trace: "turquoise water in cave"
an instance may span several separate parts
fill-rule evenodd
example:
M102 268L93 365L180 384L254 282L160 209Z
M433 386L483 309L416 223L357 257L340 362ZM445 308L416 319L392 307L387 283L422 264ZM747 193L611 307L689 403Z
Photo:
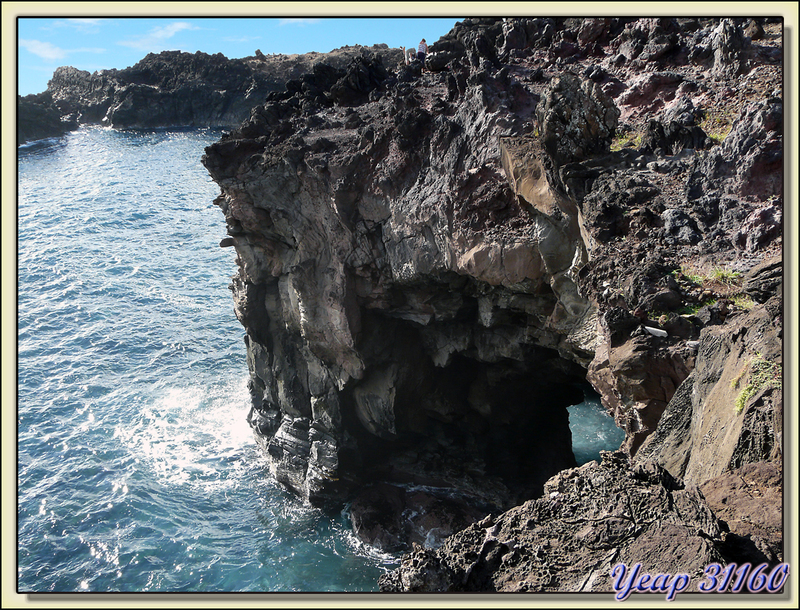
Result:
M599 395L587 386L584 390L584 402L568 408L572 438L573 450L577 463L581 465L593 460L600 461L600 450L617 450L625 437L624 431L617 426L612 418L601 404Z

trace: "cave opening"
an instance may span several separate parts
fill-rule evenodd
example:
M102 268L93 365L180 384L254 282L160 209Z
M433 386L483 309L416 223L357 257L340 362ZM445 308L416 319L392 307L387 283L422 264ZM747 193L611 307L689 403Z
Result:
M358 470L365 481L404 485L424 485L468 495L478 504L503 510L540 494L545 481L559 470L575 466L567 407L586 400L580 383L585 383L585 368L564 358L555 350L528 343L516 346L513 357L487 357L488 349L473 346L479 340L487 344L486 337L465 339L458 334L465 328L456 322L424 326L374 313L363 317L360 350L371 357L372 366L366 377L342 392L343 424L350 433L349 441L340 452L340 467ZM433 345L459 345L446 359L430 355ZM497 343L511 334L511 330L498 325L491 329Z
M555 474L585 461L571 428L569 407L587 403L586 368L550 347L539 345L544 330L527 316L523 328L515 316L495 315L474 320L481 313L475 297L448 300L452 313L422 324L416 311L362 310L356 348L366 364L363 376L344 385L335 396L319 395L310 407L301 400L303 389L294 386L311 378L300 357L283 342L274 342L271 361L252 339L247 345L254 370L262 371L263 388L253 385L256 419L250 423L261 433L277 479L314 503L339 501L352 502L352 520L360 538L387 550L404 548L410 541L427 544L432 531L439 539L490 514L497 514L542 494L544 483ZM287 377L276 396L261 396L281 374ZM292 410L283 416L267 407L277 400ZM313 477L322 467L335 469L335 478ZM325 417L337 425L326 437ZM322 453L333 446L336 452Z
M569 408L587 403L586 370L580 364L563 358L557 350L529 344L520 347L517 358L482 358L486 353L469 347L469 342L459 340L453 326L419 325L378 315L365 321L366 332L380 337L383 350L377 372L342 392L343 425L351 432L347 446L339 453L342 470L357 469L363 481L354 495L349 513L357 535L364 541L389 551L407 549L410 541L429 546L489 514L497 514L541 495L544 483L557 472L583 463L583 453L574 444ZM432 331L444 334L456 345L467 346L435 364L427 349ZM360 386L384 391L391 386L392 401L382 403L383 412L355 390ZM373 420L366 425L358 410L368 410ZM421 332L427 333L427 341L422 341ZM379 419L385 426L376 430Z

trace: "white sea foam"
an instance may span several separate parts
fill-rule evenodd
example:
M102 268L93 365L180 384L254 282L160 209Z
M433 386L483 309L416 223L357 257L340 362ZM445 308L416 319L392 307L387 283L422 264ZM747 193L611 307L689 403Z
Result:
M227 279L235 270L234 253L217 248L225 219L211 202L219 192L199 163L204 148L220 135L212 131L123 133L84 127L49 146L22 148L19 155L18 422L18 587L21 592L373 590L382 560L360 553L342 519L302 505L271 482L245 419L250 404L242 329L233 312Z

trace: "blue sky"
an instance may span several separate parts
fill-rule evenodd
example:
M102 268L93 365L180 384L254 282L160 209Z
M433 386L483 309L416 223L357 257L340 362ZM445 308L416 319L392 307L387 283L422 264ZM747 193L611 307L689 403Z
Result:
M18 93L22 95L43 92L56 67L68 65L91 72L113 68L122 69L133 65L148 53L166 50L199 51L211 54L219 52L231 59L254 55L256 48L265 54L276 53L291 54L311 52L327 52L346 45L371 45L385 42L391 47L414 46L424 37L430 45L448 32L460 18L368 18L364 17L290 18L219 18L187 17L165 18L130 18L113 16L106 18L89 17L69 18L18 17Z

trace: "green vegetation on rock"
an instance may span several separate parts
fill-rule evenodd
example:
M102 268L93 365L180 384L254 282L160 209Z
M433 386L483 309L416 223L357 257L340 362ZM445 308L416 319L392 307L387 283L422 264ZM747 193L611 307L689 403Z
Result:
M622 150L624 148L633 148L638 149L641 144L643 137L641 133L633 132L628 132L619 134L611 141L610 150L614 152Z
M742 389L735 401L735 409L737 414L742 412L753 396L768 388L780 388L782 384L782 366L778 364L765 359L761 354L757 354L733 381L730 386L734 389L738 388L744 376L749 372L749 382Z
M734 120L736 117L736 112L732 109L726 109L722 110L706 110L700 126L703 130L715 144L721 144L731 131Z

